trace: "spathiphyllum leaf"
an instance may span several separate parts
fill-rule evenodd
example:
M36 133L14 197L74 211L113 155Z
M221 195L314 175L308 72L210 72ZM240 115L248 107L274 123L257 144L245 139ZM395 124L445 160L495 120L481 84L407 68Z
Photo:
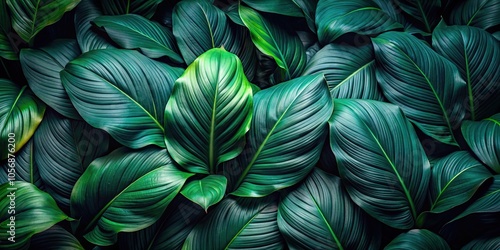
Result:
M449 25L465 25L478 27L483 29L487 29L496 26L500 24L500 0L466 0L464 1L459 1L454 8L450 11L448 16L446 20Z
M27 86L20 87L11 81L4 79L0 79L0 145L3 145L0 149L0 160L6 159L8 155L19 151L28 141L34 133L42 119L46 108L45 104L38 99Z
M63 70L67 63L80 55L80 50L76 41L67 39L69 40L56 40L48 46L38 49L23 49L20 55L20 59L24 74L28 81L30 87L39 98L59 113L67 117L74 119L82 119L72 104L62 84L60 77L60 71Z
M479 28L467 26L448 26L440 25L434 30L433 37L433 46L436 51L457 65L463 79L466 81L467 87L466 118L473 120L478 120L486 118L492 115L498 111L500 107L500 103L497 98L500 94L500 70L492 65L500 65L500 43L489 33Z
M8 160L5 160L0 163L1 174L0 177L0 184L3 184L9 181L9 179L15 178L15 180L27 182L33 184L41 190L45 190L45 186L40 176L38 165L34 160L34 146L33 139L30 139L22 148L20 151L16 152L15 157L15 164L9 166ZM13 173L15 170L15 174Z
M174 82L181 74L183 70L150 59L136 51L108 49L87 52L69 63L61 73L61 80L73 104L84 120L94 127L105 130L120 143L131 148L139 148L153 144L164 148L164 117L163 112L173 87Z
M110 154L93 161L75 185L71 197L71 213L73 218L78 219L78 232L83 233L85 238L94 244L104 246L111 245L116 242L117 233L138 231L152 225L161 215L167 206L178 193L186 180L192 175L178 170L173 164L165 149L153 147L148 147L137 151L125 148L117 149Z
M434 28L438 23L441 17L441 1L429 0L401 0L397 2L399 9L407 13L411 17L414 24L419 28L427 33L431 33Z
M98 17L92 21L96 25L103 28L113 41L117 43L120 47L128 49L138 49L145 55L151 58L157 58L165 56L177 63L182 63L183 59L180 57L176 46L174 37L171 30L157 23L135 14L127 14L129 15L111 16L104 16Z
M8 8L6 4L6 1L2 0L0 3L0 57L4 58L8 60L17 60L18 58L17 54L12 44L11 29L11 21L10 16L8 12Z
M238 11L243 22L250 32L252 41L259 50L264 54L273 58L282 70L283 76L281 79L288 80L300 76L306 64L306 57L305 50L298 36L289 32L266 19L256 11L248 7L240 6Z
M500 113L481 121L476 122L470 121L464 121L461 130L466 141L476 156L485 164L497 173L500 174Z
M463 247L462 250L470 250L489 249L497 249L500 245L500 236L495 236L497 237L491 236L493 237L480 237L474 240L473 240Z
M66 230L62 226L55 225L50 228L40 233L35 235L31 238L30 245L30 249L40 249L53 250L62 249L81 250L85 249L75 237L75 236Z
M207 1L189 0L185 0L178 3L175 7L172 14L173 32L182 55L186 63L190 64L199 56L210 49L223 47L224 49L237 55L242 62L245 73L249 79L252 79L256 69L256 63L255 48L250 41L248 33L243 27L236 25L231 25L225 13Z
M452 133L460 125L465 113L464 105L466 85L457 68L453 63L436 53L422 41L407 33L399 32L388 32L372 39L374 47L377 66L376 74L385 97L391 102L398 105L409 119L426 134L441 142L453 145L458 145Z
M143 16L147 18L151 18L155 12L156 8L163 0L125 0L127 1L121 0L101 0L95 2L99 3L102 10L105 15L114 15L133 14L137 14Z
M44 28L58 21L66 12L72 10L81 0L47 0L43 1L37 0L6 0L12 14L12 27L24 41L29 42L34 38L34 36Z
M407 15L405 15L405 12L401 10L400 4L399 6L400 1L375 0L374 0L373 0L381 10L394 20L403 25L405 31L412 34L417 33L427 35L430 33L420 30L422 29L416 28L414 23L409 19L412 18Z
M327 134L327 122L333 110L333 102L327 85L322 74L300 77L260 91L254 97L254 113L245 149L233 167L240 175L236 185L237 189L232 194L247 197L258 197L265 196L277 190L292 186L306 177L318 160Z
M244 74L242 65L237 56L222 49L215 48L208 51L195 60L175 83L174 90L165 110L165 125L166 137L165 142L170 153L175 161L190 172L199 173L216 173L218 165L237 156L242 151L246 133L249 129L252 113L252 89L249 82Z
M389 226L400 229L410 229L414 224L416 217L423 207L430 177L430 165L428 160L413 128L399 107L391 104L368 100L336 99L335 104L335 110L330 120L330 146L337 160L340 175L345 181L347 191L354 202L375 218Z
M442 238L438 235L428 230L424 229L414 229L404 233L400 234L387 245L383 250L400 250L404 249L427 250L449 250L450 248L447 242Z
M368 45L360 47L356 47L348 45L332 44L328 44L315 54L308 63L304 71L303 75L309 75L317 73L323 73L328 84L333 97L335 98L358 99L365 99L384 100L378 85L375 73L375 59L372 46Z
M229 197L225 199L199 223L193 229L187 238L182 249L240 249L244 248L251 249L283 249L285 246L278 229L277 219L278 206L276 202L276 197L269 196L261 199L239 198Z
M83 53L87 52L91 50L99 49L114 48L114 46L102 36L96 33L92 26L91 21L100 16L104 14L102 12L98 7L96 1L92 0L82 0L80 4L76 7L75 14L75 24L76 38L80 47L80 48Z
M279 14L283 15L299 17L303 17L304 14L299 6L297 2L302 2L295 0L277 0L273 1L257 0L243 0L244 3L253 8L260 11Z
M68 218L57 206L53 198L48 194L40 190L32 184L21 181L17 181L10 183L6 183L0 186L0 194L2 198L0 201L0 236L2 240L0 242L0 248L5 249L20 249L27 248L31 237L35 234L45 231L57 223ZM12 207L11 201L14 201L14 206ZM13 230L10 229L13 225Z
M185 185L185 186L180 193L193 202L199 205L206 211L211 206L221 201L225 194L227 183L226 177L219 175L210 175L200 180L195 180Z
M316 21L318 38L321 44L325 45L339 38L340 36L350 32L362 35L376 35L386 31L403 28L403 26L392 19L384 12L371 0L319 0L316 12Z
M366 213L352 201L342 185L340 178L328 174L316 168L300 187L292 191L287 193L280 203L278 213L278 224L280 231L283 235L291 249L379 249L380 241L378 228L375 227L368 217Z

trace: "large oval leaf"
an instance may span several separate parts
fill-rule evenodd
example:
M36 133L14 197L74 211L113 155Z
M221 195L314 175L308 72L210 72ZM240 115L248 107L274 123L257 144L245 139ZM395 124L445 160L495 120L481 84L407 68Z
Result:
M303 75L309 75L317 73L323 73L328 84L333 97L335 98L358 99L368 99L383 100L382 92L379 89L375 73L375 60L373 50L371 45L356 47L348 45L334 44L328 44L315 54L308 63Z
M371 0L319 0L316 12L316 21L318 38L321 44L325 45L332 42L341 36L350 32L363 35L376 35L386 31L403 28L403 26L392 19L384 12Z
M183 70L179 68L175 68L148 58L136 51L132 51L112 49L106 49L87 52L69 63L61 73L61 80L73 104L84 120L94 127L107 131L111 136L124 145L133 148L139 148L152 144L165 147L164 140L163 113L175 81L181 74Z
M256 68L256 63L255 48L248 40L248 32L242 27L230 24L225 13L207 1L185 0L177 4L174 9L172 14L173 32L182 55L186 63L190 64L199 56L210 49L222 47L228 51L238 55L242 62L245 73L249 79L252 79Z
M385 96L389 101L401 107L407 117L426 134L441 142L453 145L458 145L452 133L460 124L464 116L465 83L462 79L456 66L435 52L422 41L409 34L400 32L388 32L372 39L375 50L377 66L377 78Z
M42 120L46 107L44 103L39 100L31 91L27 86L21 87L18 86L9 80L4 79L0 79L0 145L2 145L0 152L0 160L6 159L9 153L12 154L20 150L29 140ZM9 138L15 138L9 140L12 142L8 142Z
M12 26L22 39L27 42L31 42L35 35L44 28L60 20L65 13L76 7L80 0L48 0L44 1L36 0L6 0L12 14Z
M412 126L397 106L376 101L362 100L338 99L335 103L335 111L330 120L330 142L331 148L337 160L340 175L346 182L346 188L353 201L375 218L389 226L400 229L409 229L414 225L414 221L424 205L430 174L430 164Z
M287 242L289 247L293 249L378 249L380 244L380 233L361 208L352 201L342 185L340 178L328 174L316 168L301 186L285 195L279 206L278 215L278 225L280 230Z
M500 113L481 121L476 122L470 121L464 121L461 130L466 141L474 153L484 164L488 166L496 172L500 174Z
M6 183L0 186L0 194L2 198L0 201L0 236L2 240L0 242L0 248L5 249L21 249L26 246L33 235L44 231L59 222L68 218L57 206L53 198L48 194L40 190L32 184L20 181L11 183ZM14 209L8 207L13 205L10 203L13 202Z
M406 12L411 18L416 26L420 29L430 34L434 28L438 23L441 17L441 1L429 0L399 0L397 3L400 10Z
M100 49L113 48L115 47L103 37L97 34L94 29L92 29L91 21L98 17L102 15L101 9L98 9L94 0L83 0L77 7L75 13L75 24L76 38L80 47L80 48L83 53L87 52L91 50Z
M206 217L194 227L184 243L183 249L240 249L244 248L249 249L280 249L284 248L284 242L279 233L277 221L277 215L278 207L274 197L270 196L262 199L238 198L229 197L225 199Z
M75 119L82 119L72 104L62 84L60 77L60 71L63 70L67 63L80 55L80 50L75 40L56 40L46 47L38 49L25 49L21 50L20 59L24 74L30 87L37 96L49 106L64 116Z
M191 174L180 171L174 166L165 149L161 149L153 147L148 147L136 152L126 148L117 149L110 154L93 161L75 185L71 197L71 209L72 217L78 219L79 230L89 242L103 246L115 244L117 232L131 232L140 230L149 226L159 219L166 207L178 193L186 180Z
M111 16L104 16L98 17L92 21L96 25L103 28L112 40L117 43L120 47L128 49L138 49L145 55L151 58L157 58L165 56L177 63L183 63L183 59L179 55L172 31L156 22L151 21L141 16L133 14L127 14L129 15Z
M481 237L474 240L473 240L463 247L462 250L479 250L481 249L486 250L490 250L499 249L500 247L500 236L495 236L497 237Z
M428 230L424 229L414 229L404 233L400 234L387 245L383 250L402 250L406 249L423 250L449 250L450 248L446 241L438 235Z
M312 75L297 78L260 91L254 97L254 115L248 137L248 142L245 149L239 158L235 167L242 170L236 185L237 189L232 194L247 197L259 197L267 195L277 190L294 185L304 178L311 170L318 160L327 134L327 122L333 110L333 102L327 85L322 75Z
M492 115L498 111L500 107L500 103L497 99L500 94L500 71L491 65L500 65L500 45L496 39L487 32L476 27L462 26L448 26L440 25L434 30L433 37L433 46L436 51L457 65L463 79L465 79L467 86L467 93L466 118L474 120L478 120L486 118Z
M225 176L219 175L210 175L200 180L195 180L185 185L185 187L181 190L181 194L193 202L199 205L207 212L209 207L216 204L223 199L226 189L227 184L227 180Z
M448 16L446 20L448 24L453 25L468 25L486 29L500 25L500 0L466 0L464 1L459 1L455 8L450 11Z
M184 73L175 83L175 87L171 97L168 102L165 111L165 125L166 137L165 142L170 153L174 160L189 171L196 173L216 173L218 165L237 156L243 150L244 137L249 128L252 115L252 90L249 82L245 77L241 63L237 56L224 50L215 48L208 51L203 54L188 67Z
M105 15L112 15L133 14L137 14L143 16L147 18L151 18L155 12L157 7L163 0L125 0L127 1L121 0L101 0L97 2L100 3L102 10Z
M31 238L30 245L30 249L59 250L67 249L76 250L83 250L85 249L76 238L76 237L62 227L55 224L54 226L40 233L35 235Z
M306 57L305 50L299 38L296 34L291 34L284 29L267 20L256 11L250 8L240 6L238 11L243 22L250 32L252 41L255 45L262 53L271 57L275 60L277 64L284 72L284 79L287 80L300 76L306 64Z
M10 166L8 160L5 160L0 166L2 172L0 176L0 184L2 184L15 179L16 180L27 182L32 184L42 190L45 190L45 186L40 175L38 164L34 160L34 146L33 139L30 139L25 145L22 149L15 154L15 164Z

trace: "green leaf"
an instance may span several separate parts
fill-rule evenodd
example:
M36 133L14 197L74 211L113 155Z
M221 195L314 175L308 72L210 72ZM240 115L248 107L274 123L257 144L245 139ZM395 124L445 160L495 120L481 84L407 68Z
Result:
M193 202L199 205L206 211L211 206L216 204L221 201L225 194L227 183L226 177L219 175L210 175L200 180L195 180L185 185L180 193Z
M5 0L1 0L0 3L0 57L4 58L8 60L18 60L17 49L13 47L12 40L11 21L10 17Z
M486 29L500 25L500 1L496 0L466 0L464 1L459 1L457 5L450 11L449 10L449 14L445 19L449 25L463 25L474 26L482 29Z
M376 35L391 30L404 28L403 26L392 19L384 12L371 0L319 0L316 13L316 21L318 38L321 44L325 45L332 42L341 36L347 33L354 33L362 35Z
M500 107L497 97L500 93L500 71L496 70L492 65L500 65L500 43L487 32L476 27L460 26L448 26L440 25L434 30L433 37L433 46L436 51L457 65L463 79L465 79L467 86L467 95L466 118L474 120L478 120L486 118L497 112Z
M414 21L412 21L418 28L426 32L431 33L434 28L438 23L441 18L441 1L429 0L401 0L397 2L400 9L408 14Z
M65 249L80 250L84 250L83 246L80 243L73 235L60 226L55 225L50 228L32 237L30 243L30 249L36 250L40 249L49 250L61 250Z
M137 14L145 17L149 19L153 16L155 12L157 7L164 0L101 0L97 2L101 3L101 9L105 15L114 15L133 14Z
M20 181L16 181L11 184L7 183L0 186L0 195L2 198L0 201L0 236L2 240L0 243L0 248L5 249L20 249L27 246L31 237L35 234L45 231L57 223L68 218L57 206L52 197L48 194L40 190L32 184ZM10 232L13 226L14 233ZM9 238L14 240L10 242Z
M492 176L488 170L478 161L474 158L466 151L456 151L434 162L432 168L431 179L429 188L432 205L429 212L438 213L444 212L464 203L470 199L481 185Z
M179 68L175 68L148 58L136 51L110 49L87 52L69 63L61 73L61 80L73 104L83 119L93 126L107 131L111 136L123 145L133 148L139 148L153 144L164 148L164 130L163 113L175 81L181 74L183 70Z
M71 193L75 184L89 164L96 158L105 154L108 150L109 136L103 131L94 128L82 121L71 120L63 117L51 110L46 112L44 119L33 137L34 139L34 156L33 160L36 164L40 172L41 177L47 188L47 192L52 195L60 207L65 211L69 211Z
M42 190L45 190L45 185L42 180L40 176L40 172L37 163L33 160L35 152L34 147L33 139L30 139L15 155L15 164L9 166L8 160L4 160L0 165L0 169L2 169L0 176L0 184L6 183L10 179L14 178L17 180L27 182L32 184ZM15 170L11 170L13 165Z
M62 84L60 77L60 71L63 70L66 64L80 55L80 50L75 40L56 40L48 46L38 49L25 49L21 50L20 59L24 74L32 91L43 101L49 106L64 116L74 119L82 119L71 102Z
M321 170L315 169L302 185L292 191L287 193L279 205L278 216L278 224L280 231L283 235L291 249L378 249L380 244L380 234L376 227L375 228L366 213L351 200L341 183L340 178L327 174Z
M368 100L336 99L335 104L335 111L330 119L330 146L336 158L340 175L345 182L347 191L354 202L373 217L389 226L399 229L411 229L418 213L422 210L425 200L430 174L430 164L413 128L399 107L391 104Z
M254 9L264 12L274 13L282 15L298 17L304 17L304 14L298 4L299 1L295 0L276 0L272 1L262 0L243 0L243 2Z
M169 205L160 219L151 226L142 230L132 233L123 233L119 234L119 249L142 250L146 249L150 250L181 249L183 243L194 227L206 213L200 206L188 200L183 195L178 195Z
M401 107L408 119L426 134L441 142L453 145L458 145L452 131L459 126L464 116L465 111L463 107L465 96L466 85L462 79L456 66L452 63L435 52L422 41L409 34L400 32L388 32L372 39L374 47L377 66L377 78L385 96L389 101Z
M500 174L500 113L481 121L474 122L472 121L464 121L461 128L463 136L467 143L474 153L484 164L488 166L497 173Z
M463 247L460 249L465 250L476 250L485 249L483 250L492 249L490 250L497 249L500 245L500 236L495 236L497 237L483 237L477 238L473 240Z
M19 151L29 140L42 120L46 107L44 103L39 100L31 91L27 86L21 87L18 86L9 80L4 79L0 79L0 144L2 148L0 152L0 160L7 159L8 153L12 154Z
M120 47L128 49L139 49L140 52L151 58L159 58L165 56L169 58L174 62L179 63L183 63L183 59L179 56L172 31L156 22L147 19L141 16L133 14L127 14L129 15L111 16L101 16L91 21L99 27L103 28L112 40L117 43Z
M399 1L376 0L372 0L380 7L380 9L384 12L391 18L404 26L404 30L409 33L413 34L415 33L425 35L429 35L429 33L423 31L416 27L415 26L414 22L410 20L411 17L406 16L402 10L399 4Z
M249 79L253 78L256 68L256 63L255 48L248 38L248 32L242 27L237 25L233 25L228 21L225 13L207 1L185 0L178 3L174 8L172 16L173 29L173 33L177 41L178 46L185 61L189 65L199 56L210 49L223 47L224 49L237 55L242 62L245 73Z
M383 250L401 250L405 249L424 250L446 250L450 249L446 241L438 235L428 230L424 229L414 229L404 233L400 234L387 245Z
M254 97L254 115L251 125L246 147L233 168L242 172L236 185L237 189L232 194L245 197L260 197L268 195L275 191L294 185L306 177L319 159L324 142L327 136L327 122L333 110L333 102L326 83L322 75L311 75L297 78L260 91Z
M77 7L75 13L75 24L76 38L80 47L81 51L84 53L93 50L99 49L114 48L114 46L103 37L96 33L91 25L91 21L104 14L98 8L94 0L83 0Z
M270 196L262 199L237 198L229 197L220 202L215 209L208 214L201 222L196 225L187 238L182 249L222 249L283 249L285 246L278 229L277 220L277 215L278 207L274 197Z
M71 197L71 209L72 217L79 220L79 230L90 243L103 246L111 245L116 242L116 234L120 232L131 232L143 229L151 225L158 220L168 205L181 189L184 183L192 174L181 172L174 166L165 149L161 149L154 147L148 147L137 151L125 148L118 149L106 156L97 159L92 162L75 185Z
M6 0L12 14L12 27L24 41L31 42L36 34L46 27L59 21L65 13L77 6L80 0L48 0L44 1L36 0Z
M309 75L319 73L323 73L334 98L359 99L366 99L383 100L382 92L379 89L375 73L375 60L373 50L371 45L356 47L348 45L336 44L328 44L316 53L309 61L302 75Z
M171 97L168 102L165 111L165 128L166 136L165 143L174 160L187 170L194 173L216 173L219 164L235 157L242 151L244 143L244 137L249 128L252 115L252 89L249 82L244 75L241 63L237 56L222 49L211 49L203 54L190 65L183 74L175 83L175 87Z
M239 5L239 12L241 19L250 32L251 38L256 47L264 54L273 58L277 64L283 71L284 76L283 79L288 80L295 78L301 75L306 63L306 57L305 50L298 36L289 32L273 23L267 20L256 11L250 8Z

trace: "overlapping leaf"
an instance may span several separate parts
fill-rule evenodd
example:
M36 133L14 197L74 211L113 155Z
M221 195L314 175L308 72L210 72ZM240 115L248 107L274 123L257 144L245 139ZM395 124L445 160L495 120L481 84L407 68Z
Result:
M459 1L455 7L449 13L446 20L449 25L468 25L486 29L500 25L500 0L466 0L464 1Z
M293 249L378 249L380 243L380 239L376 228L362 209L352 202L349 196L342 185L340 178L328 174L316 168L301 186L285 195L279 206L278 215L278 225L280 230L287 242L289 247Z
M186 180L191 174L180 171L173 164L165 149L161 149L154 147L149 147L136 151L125 148L117 149L110 154L93 161L75 185L71 197L71 217L78 219L78 232L82 232L87 240L98 245L105 246L114 244L117 239L116 234L120 232L131 232L143 229L151 225L160 218L166 207L178 193Z
M155 12L157 7L163 0L125 0L127 1L119 0L101 0L97 2L99 2L102 10L105 15L114 15L133 14L137 14L143 16L147 18L151 18Z
M98 7L94 0L83 0L77 7L75 13L75 24L76 38L80 47L81 51L84 53L93 50L100 49L113 48L115 47L103 37L96 33L94 29L92 29L91 21L100 16L104 14L102 12Z
M34 160L34 148L33 139L30 139L22 149L15 154L15 163L9 166L9 162L5 160L0 164L0 168L2 172L0 176L0 184L3 184L9 181L9 179L13 179L30 183L34 185L39 189L44 190L45 186L40 176L38 165Z
M397 2L400 9L405 12L414 20L413 22L417 27L426 32L431 33L434 28L438 23L440 19L441 13L441 1L427 0L401 0Z
M291 186L302 180L312 169L318 160L327 134L327 122L333 110L333 102L323 75L311 75L297 78L260 91L254 97L254 115L247 141L247 145L238 160L234 172L241 173L236 185L237 189L232 194L247 197L258 197L265 196L277 190Z
M412 122L426 134L441 142L453 145L458 145L453 135L453 129L457 129L465 115L464 105L466 85L455 65L435 52L422 41L409 34L400 32L388 32L372 39L374 47L377 66L377 78L385 96L390 102L398 105Z
M446 241L438 235L426 229L414 229L404 233L400 234L387 245L384 250L408 249L423 250L449 250L450 248Z
M227 178L221 175L210 175L200 180L195 180L185 185L185 187L181 190L181 194L193 202L199 205L206 211L207 211L209 207L216 204L221 201L225 194L227 183Z
M500 174L500 114L497 114L482 121L475 122L471 121L464 121L462 128L462 133L467 143L478 158L485 164L496 172Z
M73 104L84 120L94 127L107 131L111 136L124 145L133 148L139 148L153 144L164 148L164 108L169 98L175 81L181 74L183 70L150 59L136 51L132 51L112 49L106 49L87 52L69 63L61 73L61 80ZM109 107L113 107L110 113Z
M83 250L85 249L80 243L76 237L62 227L57 225L55 225L50 228L40 233L35 235L31 238L30 245L30 249L36 249L53 250L62 249Z
M340 175L346 182L346 188L354 202L375 218L392 227L400 229L412 229L418 213L422 210L426 196L430 174L430 165L422 147L412 126L397 106L391 104L368 100L360 100L338 99L335 103L335 111L330 120L330 144L337 161Z
M2 0L0 3L0 57L4 58L8 60L17 60L18 58L17 53L12 45L11 28L11 22L6 3L6 1Z
M497 237L481 237L474 240L473 240L463 247L462 250L466 250L485 249L496 249L500 247L500 236L495 236Z
M405 13L401 8L398 1L377 0L373 0L381 10L394 20L403 25L405 31L412 34L417 33L423 34L426 35L430 33L428 33L423 31L416 27L414 23L409 19L412 17L408 17Z
M166 136L165 143L174 160L187 170L194 173L216 173L219 164L235 157L243 150L244 137L249 128L252 115L252 88L244 74L242 65L237 56L222 49L215 48L206 52L192 63L175 83L174 91L167 104L165 111L165 126Z

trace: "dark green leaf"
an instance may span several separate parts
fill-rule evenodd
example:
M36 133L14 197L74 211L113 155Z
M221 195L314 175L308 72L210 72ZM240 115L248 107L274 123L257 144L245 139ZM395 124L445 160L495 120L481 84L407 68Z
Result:
M158 58L163 56L167 56L173 61L177 63L183 63L183 59L179 55L172 32L172 31L156 22L151 21L141 16L133 14L127 14L129 15L111 16L104 16L98 17L91 22L95 23L98 26L104 28L104 29L112 40L117 43L120 47L128 49L138 49L145 55L151 58Z
M496 172L500 174L500 113L481 121L476 122L470 121L465 121L462 125L462 133L467 143L478 158L486 165Z
M30 139L20 151L15 154L15 164L10 166L14 166L14 170L10 170L9 164L8 160L4 160L2 164L0 164L0 169L2 169L0 176L0 184L6 183L10 179L14 178L16 180L27 182L33 184L42 190L45 190L45 186L40 176L38 165L34 160L34 155L35 153L33 139Z
M195 173L216 173L219 164L235 157L243 150L245 135L249 129L252 116L252 89L249 82L245 77L241 63L237 56L222 49L215 48L205 52L189 66L181 77L176 81L174 90L165 110L165 128L166 136L165 143L174 160L189 171Z
M400 234L387 245L383 250L405 250L409 249L416 250L446 250L450 249L446 241L438 235L428 230L424 229L414 229L404 233Z
M0 79L0 144L2 146L0 153L0 160L6 159L8 155L19 151L29 140L42 120L46 107L44 103L39 100L31 91L27 86L21 87L18 86L9 80L4 79ZM8 143L9 138L14 138L9 141Z
M379 89L375 73L375 60L373 50L371 45L356 47L348 45L334 44L328 44L315 54L308 63L304 71L303 75L309 75L317 73L323 73L328 84L333 97L336 98L361 99L366 99L383 100L382 92Z
M265 196L275 191L294 185L303 179L312 169L318 160L327 134L327 122L333 110L333 102L323 75L311 75L297 78L260 91L254 97L254 115L251 126L246 147L233 168L242 170L236 186L237 190L233 192L234 195L248 197L260 197Z
M219 175L210 175L200 180L195 180L185 185L180 193L193 202L199 205L206 211L211 206L216 204L221 201L225 194L227 183L226 177Z
M30 242L30 249L35 250L41 250L39 249L48 250L65 250L63 249L72 250L84 250L83 246L80 243L73 235L60 226L54 224L54 226L38 234L33 236Z
M421 29L430 34L434 28L438 23L441 17L441 1L431 0L399 0L398 3L401 10L405 12L414 20L416 20L412 22Z
M84 53L93 50L100 49L113 48L115 47L103 37L97 34L92 28L91 21L98 17L102 15L101 9L98 9L94 0L83 0L77 7L75 13L75 22L76 38L80 47L81 51Z
M340 36L350 32L362 35L376 35L386 31L403 28L403 26L392 19L384 12L371 0L319 0L316 13L316 21L318 38L321 44L325 45L339 38Z
M28 81L30 87L39 98L52 108L64 116L75 119L82 119L72 104L62 84L60 77L60 71L63 70L67 63L80 55L80 50L75 40L56 40L48 46L38 49L23 49L20 55L20 59L24 74Z
M47 0L43 1L37 0L6 0L12 14L12 27L24 41L31 42L36 34L46 27L60 20L65 13L76 7L80 0Z
M136 51L108 49L90 51L70 62L61 73L61 80L73 104L82 117L91 125L106 131L119 142L126 146L133 148L140 148L152 144L165 148L164 137L164 109L176 80L184 70L175 68L148 58Z
M237 198L229 197L220 202L218 206L194 228L187 238L182 249L240 249L244 248L249 249L284 249L284 243L279 232L277 222L277 213L278 207L274 197L270 196L262 199Z
M32 184L20 181L11 183L6 183L0 186L0 214L0 239L0 249L20 249L27 246L31 237L35 234L45 231L57 223L68 218L57 206L53 198L48 194L40 190ZM13 233L11 233L11 226L13 226ZM11 236L13 241L8 240Z
M340 175L346 182L346 188L353 201L373 217L389 226L399 229L410 229L414 224L417 214L422 210L426 196L430 174L430 165L428 160L413 128L399 107L391 104L368 100L337 99L335 103L335 110L330 120L330 144L337 161Z
M239 9L240 16L243 22L250 32L252 41L259 50L264 54L273 58L277 64L283 71L284 77L281 78L287 80L300 76L306 64L306 57L305 50L298 36L289 32L273 23L267 20L256 11L250 8L240 6Z
M154 147L149 147L136 151L125 148L117 149L108 155L94 160L74 186L74 190L71 195L71 209L72 217L79 220L79 232L84 233L87 240L95 244L103 246L111 245L116 242L116 234L120 232L131 232L143 229L151 225L160 218L166 207L178 193L186 180L191 174L179 171L173 164L165 149L161 149Z
M497 98L500 94L500 71L491 65L500 65L500 43L487 32L476 27L462 26L448 26L440 25L434 30L433 37L433 46L436 51L457 65L463 79L465 79L467 85L466 118L474 120L478 120L486 118L492 115L500 109L500 103Z
M101 5L103 13L106 15L114 15L133 14L137 14L143 16L147 18L151 18L155 12L157 7L163 0L101 0L98 1Z
M374 227L367 214L351 200L341 183L340 178L328 174L316 168L300 187L286 194L279 206L278 215L278 225L280 230L291 249L378 249L380 244L380 236L378 228Z
M264 12L274 13L289 16L299 17L303 17L304 14L298 4L299 1L295 0L276 0L272 1L264 0L243 0L243 2L254 9Z
M417 33L428 35L429 33L423 31L417 28L413 22L405 15L399 4L399 1L393 0L388 1L386 0L373 0L380 8L385 13L394 20L403 25L405 31L412 34Z
M8 60L18 60L17 52L16 51L12 44L11 22L7 7L5 0L1 0L0 3L0 56Z
M500 236L495 236L497 237L483 237L477 238L473 240L463 247L461 250L492 250L499 249L500 247Z
M466 85L462 79L456 66L452 63L435 52L422 41L407 33L397 32L388 32L372 39L374 47L377 66L377 78L385 96L389 101L401 107L407 117L426 134L441 142L453 145L457 145L452 131L458 127L464 117L464 105Z
M500 25L500 0L466 0L464 1L459 1L455 8L450 11L448 16L446 20L449 25L466 25L478 27L484 29L486 29Z

